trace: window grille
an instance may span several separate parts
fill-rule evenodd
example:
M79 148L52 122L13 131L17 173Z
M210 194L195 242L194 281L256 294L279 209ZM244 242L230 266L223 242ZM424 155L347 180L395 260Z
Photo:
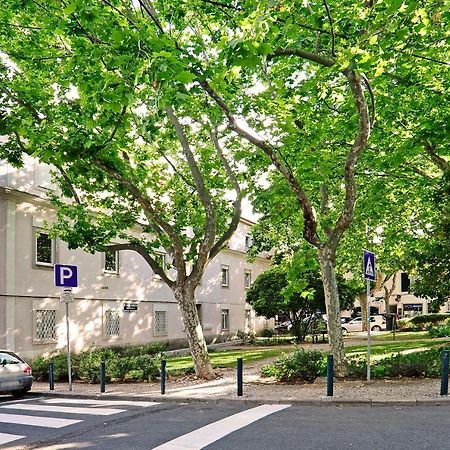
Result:
M155 335L161 336L167 334L167 316L166 311L155 311L155 325L154 329L155 331Z
M222 318L221 322L222 330L229 330L229 310L227 309L222 309Z
M36 317L36 340L41 341L56 340L56 310L35 310Z
M110 309L105 311L105 332L106 336L119 336L120 334L120 320L119 311L114 309Z

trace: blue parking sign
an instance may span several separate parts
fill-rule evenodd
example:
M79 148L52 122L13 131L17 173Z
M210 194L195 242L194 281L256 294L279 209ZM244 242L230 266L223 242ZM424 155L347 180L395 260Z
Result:
M71 265L55 264L54 268L55 286L60 287L78 287L77 272L77 266Z
M372 252L365 250L364 249L363 256L363 277L367 280L375 281L376 277L375 260L375 254Z

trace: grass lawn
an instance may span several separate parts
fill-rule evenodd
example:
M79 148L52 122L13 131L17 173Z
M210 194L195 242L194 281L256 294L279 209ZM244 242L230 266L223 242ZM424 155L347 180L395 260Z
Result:
M378 335L373 337L373 341L371 347L371 354L376 357L381 355L386 356L396 353L416 350L419 351L448 343L450 348L450 338L427 338L427 332L410 332L396 334L396 340L392 342L392 334ZM213 367L218 368L235 367L237 358L242 357L245 363L279 357L286 353L290 353L295 349L295 345L286 345L266 347L243 347L242 349L222 350L210 352L210 357ZM173 374L178 372L184 372L186 369L193 368L192 360L190 356L182 356L180 357L172 357L167 359L167 370ZM365 342L364 344L347 347L345 349L347 356L354 357L359 355L364 356L367 352L367 346Z
M244 363L267 359L280 356L284 353L289 352L294 350L294 345L280 345L282 346L264 347L254 347L230 350L210 352L210 357L213 367L218 368L232 367L237 365L236 359L242 356ZM193 367L191 356L185 356L181 357L167 358L167 371L173 371L184 370L190 367Z
M430 338L430 339L402 341L385 343L373 343L371 346L371 353L374 355L388 355L415 349L419 350L423 350L447 343L450 343L450 338L440 339L436 339ZM357 346L346 347L346 352L347 356L355 356L367 354L367 345L359 345Z

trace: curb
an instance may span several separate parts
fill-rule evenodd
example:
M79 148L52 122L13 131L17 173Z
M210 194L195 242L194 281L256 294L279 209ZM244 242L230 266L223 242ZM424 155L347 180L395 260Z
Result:
M188 397L176 396L153 396L138 395L134 396L127 396L127 400L138 401L148 401L160 403L206 403L228 405L244 404L251 406L258 406L264 404L288 404L294 406L313 406L317 407L336 406L344 407L359 406L384 407L400 406L404 407L419 406L446 406L450 405L450 397L445 397L433 399L416 399L418 398L399 400L360 398L348 399L328 397L317 399L308 398L302 399L282 399L276 400L270 399L222 398ZM69 394L61 392L34 392L30 394L36 397L43 397L48 396L64 398L89 399L119 400L124 400L124 395L112 394Z

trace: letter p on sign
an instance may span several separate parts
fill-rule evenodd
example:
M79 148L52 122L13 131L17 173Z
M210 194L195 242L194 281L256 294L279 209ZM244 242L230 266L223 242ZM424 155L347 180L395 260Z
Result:
M77 272L77 266L71 265L55 264L54 268L55 282L55 286L60 287L78 287Z

